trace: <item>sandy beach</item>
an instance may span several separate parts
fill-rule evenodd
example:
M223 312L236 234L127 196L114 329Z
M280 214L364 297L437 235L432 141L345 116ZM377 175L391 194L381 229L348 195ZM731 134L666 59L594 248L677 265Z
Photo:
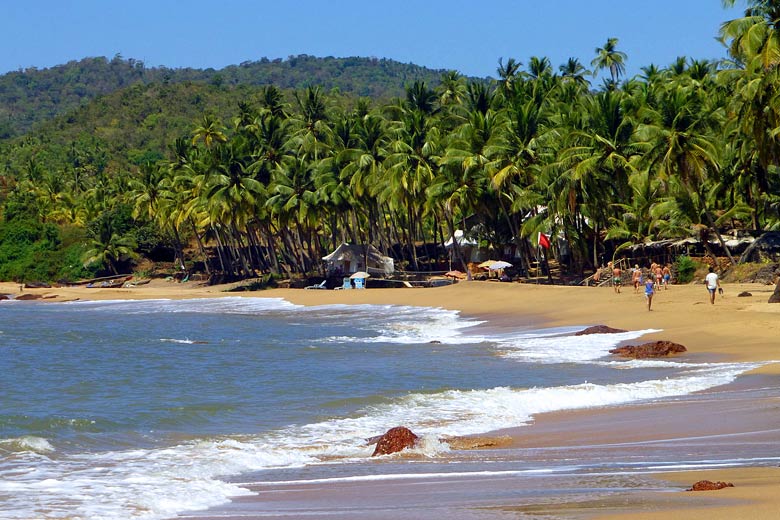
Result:
M156 280L147 285L130 288L107 289L78 287L22 290L52 301L138 299L179 299L236 296L282 298L299 305L352 304L392 304L445 308L484 319L494 328L518 324L571 325L604 325L627 329L661 329L642 340L663 339L686 345L691 357L721 361L764 362L763 366L735 382L748 390L744 401L732 400L725 404L703 398L684 399L662 408L652 404L540 415L528 428L508 431L518 446L530 447L549 445L575 447L585 435L593 446L628 440L660 444L671 438L708 435L776 436L780 426L780 393L773 392L780 384L780 306L766 303L774 287L750 284L724 284L724 295L711 305L703 285L673 286L656 294L651 312L646 309L644 296L625 286L619 295L610 288L572 287L490 282L462 282L451 286L423 289L371 289L344 291L277 289L258 292L225 292L228 287L208 287L189 282L185 284ZM606 499L587 504L561 504L548 510L533 510L534 514L561 517L635 518L640 519L673 518L731 518L774 519L780 517L780 467L733 467L709 471L679 472L655 475L665 490L636 493L621 499ZM729 481L735 487L711 492L687 493L682 490L701 479ZM19 285L2 282L0 293L20 295ZM736 296L746 290L753 296ZM760 395L751 393L758 388L764 389Z

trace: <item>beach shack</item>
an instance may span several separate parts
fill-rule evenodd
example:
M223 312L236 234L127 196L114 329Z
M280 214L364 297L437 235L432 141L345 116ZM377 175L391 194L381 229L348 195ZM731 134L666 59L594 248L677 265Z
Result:
M394 273L394 259L383 255L378 249L371 245L348 244L342 243L338 248L328 255L321 259L327 264L327 270L329 275L339 275L348 276L357 272L364 271L372 275L386 276Z
M472 238L465 237L463 230L458 229L454 233L454 237L451 237L443 244L448 253L451 262L455 261L454 252L455 244L461 248L462 255L467 262L477 262L482 259L478 241Z

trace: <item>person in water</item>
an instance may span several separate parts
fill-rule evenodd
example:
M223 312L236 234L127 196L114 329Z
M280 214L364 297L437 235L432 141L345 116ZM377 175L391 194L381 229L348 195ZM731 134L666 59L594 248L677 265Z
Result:
M655 282L652 276L648 276L645 282L645 293L647 304L648 311L652 310L651 309L652 301L655 290L654 288Z

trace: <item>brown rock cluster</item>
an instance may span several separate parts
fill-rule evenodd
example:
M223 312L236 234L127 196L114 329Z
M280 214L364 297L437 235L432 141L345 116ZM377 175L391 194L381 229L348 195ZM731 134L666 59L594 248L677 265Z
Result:
M609 351L610 353L618 355L622 357L635 359L663 357L687 351L686 347L682 345L668 341L655 341L636 346L630 345L616 348Z
M576 336L595 334L605 334L620 333L627 332L626 330L613 328L609 327L605 325L595 325L597 326L592 326L577 332L575 335Z
M728 483L720 481L714 482L707 480L703 480L695 483L691 488L687 489L687 491L706 491L719 490L728 487L734 487L733 483Z
M413 447L419 437L405 427L401 426L392 428L379 437L375 450L371 456L385 455L398 452L409 447Z

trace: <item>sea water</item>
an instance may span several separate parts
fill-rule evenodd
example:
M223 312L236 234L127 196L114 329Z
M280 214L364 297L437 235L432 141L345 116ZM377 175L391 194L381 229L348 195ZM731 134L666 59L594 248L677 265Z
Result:
M725 384L757 365L668 361L613 361L607 350L652 331L644 330L608 335L574 336L581 327L549 329L503 328L497 332L485 324L441 309L373 305L301 307L280 299L231 297L215 299L52 303L0 302L0 518L161 519L226 503L232 498L252 493L240 482L245 474L256 484L268 473L309 468L308 480L357 477L334 473L332 467L348 468L372 455L366 439L403 424L422 436L421 455L433 464L449 450L442 436L474 434L523 425L542 412L620 404L679 396ZM397 471L387 465L370 469L380 473Z

